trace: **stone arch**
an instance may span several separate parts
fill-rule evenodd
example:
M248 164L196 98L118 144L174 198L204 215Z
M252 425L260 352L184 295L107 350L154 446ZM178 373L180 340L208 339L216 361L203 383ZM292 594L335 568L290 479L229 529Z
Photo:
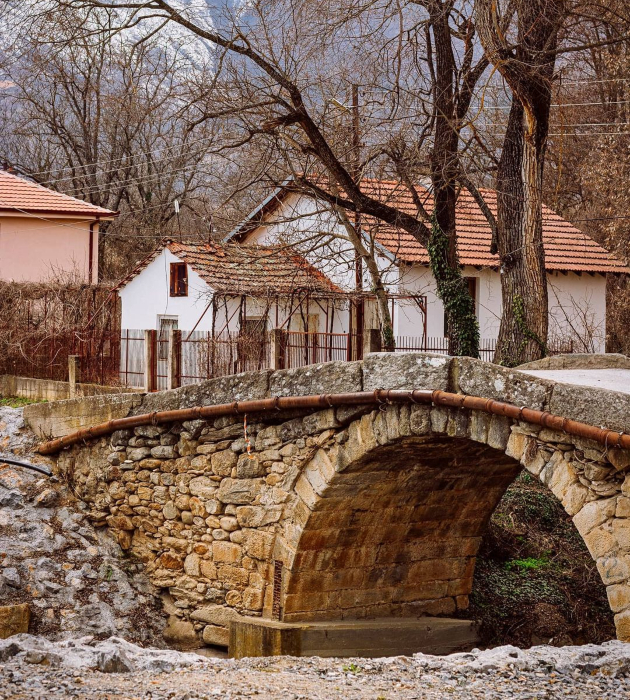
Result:
M508 486L524 467L548 486L572 518L596 563L607 592L619 639L630 641L630 500L621 493L623 478L599 451L599 470L608 472L606 489L599 486L595 468L585 477L583 453L594 446L536 426L474 411L421 406L391 405L358 418L319 449L303 467L295 486L295 499L277 534L273 557L283 565L282 581L277 576L272 596L267 596L264 617L279 616L286 622L350 618L450 614L467 607L477 551L486 525Z

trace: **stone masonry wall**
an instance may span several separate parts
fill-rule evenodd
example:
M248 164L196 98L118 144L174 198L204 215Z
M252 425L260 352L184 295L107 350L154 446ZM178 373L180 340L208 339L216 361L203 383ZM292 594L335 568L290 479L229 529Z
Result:
M486 524L506 488L523 466L543 481L561 501L586 543L606 584L619 638L630 640L630 475L630 454L488 414L453 409L391 405L375 411L338 407L308 415L280 413L249 418L249 451L242 417L142 427L64 451L57 465L84 503L94 524L111 527L123 549L142 560L153 583L168 592L169 636L178 645L227 644L229 621L239 615L298 620L449 614L467 607L477 549ZM265 376L275 395L315 393L317 388L336 383L337 391L375 388L444 388L544 408L567 396L548 383L474 361L408 356L370 360L363 363L359 389L353 383L358 363L343 364L335 376L334 364ZM208 386L147 396L135 412L172 408L175 395L181 407L203 403L189 400L205 393L204 404L223 400L215 386L214 400ZM605 411L601 405L586 406L588 397L578 391L572 417ZM247 374L240 381L253 387L258 378ZM624 419L613 415L611 428Z

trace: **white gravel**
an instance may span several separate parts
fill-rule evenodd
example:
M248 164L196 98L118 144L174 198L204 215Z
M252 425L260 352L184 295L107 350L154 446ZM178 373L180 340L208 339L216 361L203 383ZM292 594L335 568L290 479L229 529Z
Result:
M38 637L20 635L0 642L0 699L112 698L138 698L192 700L248 697L326 700L336 698L384 700L422 698L433 700L445 698L512 698L519 699L550 698L584 699L607 698L622 700L630 698L630 644L614 641L599 645L557 648L541 646L524 651L510 646L440 657L421 654L383 659L333 659L281 657L236 660L203 658L194 654L141 648L118 638L95 642L88 638L53 643Z

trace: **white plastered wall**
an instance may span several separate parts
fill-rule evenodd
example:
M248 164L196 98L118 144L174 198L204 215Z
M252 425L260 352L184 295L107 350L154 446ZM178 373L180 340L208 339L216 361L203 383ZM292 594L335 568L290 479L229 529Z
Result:
M119 291L122 310L122 327L126 329L159 329L159 316L177 317L179 329L192 330L198 322L197 330L212 330L212 314L210 309L201 317L212 297L212 291L208 284L188 265L188 297L170 297L170 263L183 262L165 248L148 266Z

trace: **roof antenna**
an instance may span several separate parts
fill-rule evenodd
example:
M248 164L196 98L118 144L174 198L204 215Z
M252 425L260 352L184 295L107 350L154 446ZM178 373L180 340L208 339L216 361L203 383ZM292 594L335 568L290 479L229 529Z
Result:
M213 217L211 213L208 218L208 243L210 246L213 242Z
M175 198L174 203L174 207L175 213L177 217L179 236L180 244L182 241L181 227L180 218L180 207L179 200Z

